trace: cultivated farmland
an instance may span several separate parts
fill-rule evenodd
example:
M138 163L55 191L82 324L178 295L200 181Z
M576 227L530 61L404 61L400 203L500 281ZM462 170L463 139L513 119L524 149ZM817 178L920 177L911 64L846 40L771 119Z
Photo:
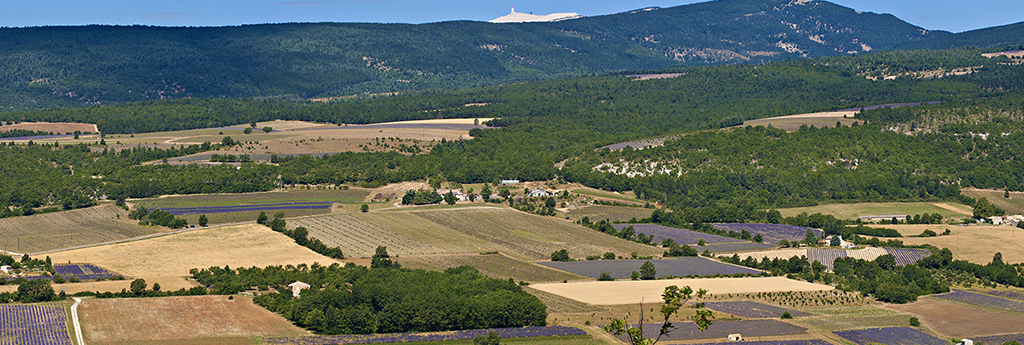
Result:
M915 344L926 345L946 345L950 344L946 340L937 338L913 328L907 327L891 327L887 328L879 328L852 330L833 332L837 335L858 345L876 344L895 345Z
M60 303L46 303L44 304L14 305L0 304L0 344L5 345L29 344L50 345L70 345L71 341L69 335L67 317L64 305Z
M858 121L853 118L858 111L849 110L842 111L811 113L774 117L745 121L741 126L770 126L792 132L797 130L800 126L805 125L819 127L834 127L837 121L842 123L845 126L849 126Z
M805 256L809 262L817 261L826 266L829 270L833 269L834 259L848 257L870 261L887 254L893 255L897 265L903 266L915 263L922 258L930 254L929 250L923 249L901 248L884 248L868 247L860 249L810 248L798 248L736 253L738 257L742 259L749 257L759 260L767 259L787 259L795 257Z
M907 313L913 314L918 317L924 325L947 337L968 337L973 338L980 335L1000 334L1020 331L1020 325L1024 323L1024 314L1001 312L952 302L943 299L930 297L923 297L912 303L886 306L887 308ZM1002 341L993 343L986 340L985 344L1002 344Z
M1004 209L1007 214L1024 214L1024 192L1016 191L1009 192L1010 198L1004 198L1004 191L1000 190L967 188L960 190L963 194L976 199L985 198L997 207Z
M1012 226L972 225L968 226L948 225L899 225L879 225L897 230L904 235L919 235L925 230L931 230L937 233L943 233L947 228L951 231L950 235L930 237L906 237L899 239L909 245L931 244L939 248L949 248L953 253L955 260L966 260L974 263L985 264L991 262L995 253L1000 252L1005 262L1024 262L1024 251L1020 250L1019 242L1024 239L1024 230Z
M788 312L794 317L808 316L813 314L780 307L751 301L728 301L726 302L706 302L707 308L717 311L726 313L745 318L778 318L782 316L784 312Z
M549 326L545 327L525 327L469 330L427 333L396 333L384 334L315 336L292 338L265 338L266 344L285 345L303 345L364 344L420 342L430 342L460 340L469 340L481 335L486 335L490 331L495 331L503 338L502 342L506 342L506 338L552 337L569 336L582 336L588 334L584 331L576 328L562 326Z
M34 253L58 249L124 239L157 233L154 229L137 225L128 220L125 211L113 205L101 205L87 208L22 217L15 217L0 219L0 248L7 251L21 253Z
M137 241L51 253L53 262L87 262L122 274L129 278L143 278L150 283L160 283L164 290L176 290L180 288L189 288L194 285L184 279L191 268L207 268L213 266L249 267L255 266L312 264L317 261L325 266L338 261L321 255L295 244L293 240L262 225L247 224L241 225L207 228ZM90 290L91 285L96 289L113 288L117 291L127 286L127 281L66 284L54 288L75 287Z
M766 337L789 336L805 334L808 329L776 320L766 319L758 319L756 320L719 320L702 332L698 330L695 324L691 322L682 322L674 324L677 328L661 339L668 341L690 340L701 339L725 339L731 334L742 334L744 338L759 337ZM643 328L654 331L660 328L660 324L645 324ZM620 339L627 339L621 336Z
M734 242L730 243L724 243L708 244L704 246L698 246L692 247L701 252L706 250L712 253L724 253L728 252L751 251L765 249L775 247L771 244L750 242Z
M538 282L550 282L568 280L582 280L587 278L579 275L551 269L543 266L518 260L499 254L489 254L487 255L443 255L421 256L403 256L396 260L404 267L415 269L423 269L439 271L443 271L448 268L463 266L471 266L488 276L503 279L512 278L517 281Z
M746 229L752 236L758 234L762 236L765 243L772 243L776 244L784 239L788 241L799 241L804 239L809 228L783 224L736 223L713 223L714 227L721 230L732 231L739 233ZM812 229L817 237L821 235L821 231L816 229Z
M616 224L612 226L619 230L632 226L637 234L641 233L654 236L654 243L660 243L665 239L671 239L680 244L696 245L702 238L707 243L722 243L747 242L743 240L689 230L670 227L654 224Z
M934 297L954 301L960 302L977 306L997 310L1011 312L1024 313L1024 302L993 296L965 290L953 290L955 291L943 294L934 295Z
M892 310L881 308L867 304L862 305L822 307L807 309L817 315L802 317L793 321L797 323L812 328L828 331L838 331L852 329L908 326L909 319L912 315Z
M174 344L179 343L251 343L251 337L308 335L310 333L295 326L281 316L254 304L249 297L237 296L230 300L225 296L183 296L173 297L114 299L86 299L79 307L79 316L84 337L87 344L116 344L125 342Z
M529 285L532 288L590 304L600 305L632 304L642 301L660 301L665 287L672 285L676 285L680 287L689 286L695 290L703 287L715 296L730 294L742 294L764 292L813 291L821 291L834 290L832 286L793 280L782 277L746 277L744 278L706 278L684 279L664 279L644 281L600 281L565 283L535 284Z
M597 260L562 262L542 262L538 264L597 279L603 272L607 272L616 279L628 279L633 271L639 272L641 267L645 262L650 261L656 268L657 277L715 276L720 275L751 274L760 274L761 271L724 263L701 257L683 257L662 260Z
M803 213L813 214L818 213L835 216L836 218L853 220L860 216L879 215L912 215L928 213L932 214L939 213L945 218L959 219L971 215L971 207L956 203L906 202L908 203L864 203L842 204L828 204L808 207L788 208L777 210L785 217L791 217Z
M623 255L634 252L644 256L662 254L659 248L627 241L578 225L547 217L538 216L503 208L458 208L411 212L413 214L479 239L494 243L507 249L498 250L513 257L529 260L546 260L550 258L551 253L563 249L567 249L571 257L577 258L611 252Z
M53 267L56 273L67 278L73 277L82 280L106 279L114 276L112 273L106 270L90 264L54 264Z
M592 221L607 220L612 222L619 221L628 221L632 219L641 219L651 216L653 210L644 208L634 207L595 205L571 210L566 215L575 220L581 219L585 217Z

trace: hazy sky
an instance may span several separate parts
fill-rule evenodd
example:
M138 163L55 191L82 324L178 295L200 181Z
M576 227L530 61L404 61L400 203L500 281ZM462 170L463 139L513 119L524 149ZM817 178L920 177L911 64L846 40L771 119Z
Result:
M128 25L135 24L170 26L214 26L265 23L296 22L360 22L419 23L454 20L474 20L485 21L507 14L513 4L521 12L544 14L556 12L575 12L586 15L601 15L651 6L669 7L703 1L687 0L637 0L509 0L505 1L455 0L436 1L420 0L332 0L310 1L270 0L185 0L165 1L143 0L0 0L0 26L13 27L55 25L110 24ZM865 12L891 13L906 21L925 28L958 32L1024 21L1024 0L833 0L833 2Z

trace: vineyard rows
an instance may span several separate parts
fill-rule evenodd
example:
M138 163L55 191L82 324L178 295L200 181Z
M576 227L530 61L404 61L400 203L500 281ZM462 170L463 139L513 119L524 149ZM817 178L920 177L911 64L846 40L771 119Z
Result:
M0 345L36 344L41 345L70 345L71 341L68 332L65 309L60 303L51 303L49 304L19 305L0 305Z
M894 257L897 265L902 266L913 264L925 256L930 255L929 251L925 249L890 248L885 248L886 252Z
M834 263L835 259L847 256L847 250L839 249L831 249L827 248L817 249L807 249L808 254L807 257L809 263L816 261L826 266L829 271L834 270Z
M627 241L593 231L584 227L552 219L505 209L490 209L475 208L471 209L437 210L413 212L430 221L486 241L495 243L512 251L509 255L536 260L549 259L552 252L562 249L567 249L572 257L583 257L611 252L623 255L636 251L640 255L653 255L662 253L658 248Z
M405 267L412 268L442 271L448 268L463 266L471 266L488 276L501 279L512 278L517 281L540 282L553 282L565 280L574 280L585 279L585 277L555 270L541 266L517 260L501 255L447 255L423 257L410 257L400 258L399 262Z
M386 246L390 254L397 255L418 255L444 253L441 249L413 240L405 236L393 232L374 224L351 215L335 215L331 216L306 218L291 221L289 225L293 227L305 227L309 232L309 236L320 240L329 247L340 247L347 256L356 257L369 257L373 255L377 246Z
M105 205L81 209L21 217L15 217L0 219L0 248L13 252L30 253L110 241L141 236L156 233L151 229L133 224L116 221L119 214L121 218L127 219L127 213L114 205Z

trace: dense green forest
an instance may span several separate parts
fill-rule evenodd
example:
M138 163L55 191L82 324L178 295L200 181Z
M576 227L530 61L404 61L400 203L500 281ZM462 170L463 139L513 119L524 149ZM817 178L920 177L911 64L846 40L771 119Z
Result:
M304 23L209 27L100 26L0 28L0 65L0 111L90 106L163 99L260 97L298 99L490 85L620 71L715 64L749 63L894 50L919 41L933 42L921 48L992 47L1024 43L1019 25L961 34L924 30L887 14L864 13L823 1L797 2L786 0L722 0L667 8L659 8L549 23L498 24L462 21L422 24Z
M296 267L239 268L235 269L214 267L192 271L192 275L203 284L211 287L216 294L237 293L247 288L276 289L272 292L255 297L254 302L272 311L277 312L298 325L320 334L346 334L391 333L533 326L546 325L547 309L540 300L524 291L514 282L485 277L472 267L451 268L442 272L396 268L366 268L352 264L324 266L316 264L308 267L303 264ZM302 291L302 298L295 299L286 285L296 281L302 281L315 287Z
M1020 160L1015 159L1024 138L1019 130L1023 65L1006 65L1004 60L978 60L979 50L894 52L774 63L675 69L685 75L671 79L637 81L622 75L597 76L328 104L315 104L268 100L191 100L151 101L113 106L3 114L18 119L96 122L106 134L193 128L276 119L307 120L340 123L362 123L424 118L501 118L490 123L500 129L473 129L474 140L442 141L427 154L373 153L343 153L319 157L278 157L278 165L243 164L241 168L137 164L209 150L220 143L161 150L142 148L110 153L103 145L61 147L26 145L0 147L6 161L24 163L4 165L3 186L28 186L0 190L1 204L16 207L58 204L74 196L117 199L158 195L268 190L278 183L297 184L354 183L371 186L435 176L459 183L494 182L499 179L548 180L559 178L609 190L633 190L643 198L665 202L678 209L734 203L760 208L861 201L932 200L957 198L959 187L1023 189ZM804 128L791 134L774 128L722 128L750 119L891 103L941 101L934 105L872 110L857 115L869 123L857 127ZM901 78L874 82L863 75L885 68L885 60L905 71L983 64L977 73L939 79ZM647 137L686 133L658 148L619 151L593 150L608 144ZM934 121L934 129L907 135L897 125L908 122L918 128ZM639 173L629 177L621 169L627 164ZM460 107L468 103L489 103L479 107Z

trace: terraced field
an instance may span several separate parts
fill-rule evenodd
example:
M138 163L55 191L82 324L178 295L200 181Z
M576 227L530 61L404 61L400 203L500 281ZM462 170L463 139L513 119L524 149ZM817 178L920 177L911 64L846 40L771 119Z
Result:
M98 243L142 236L159 232L154 229L129 223L125 211L113 205L102 205L88 208L22 217L15 217L0 219L0 249L20 253L34 253L76 246Z
M408 256L400 257L397 261L404 267L416 269L423 269L441 271L452 267L471 266L488 276L503 279L511 278L517 281L538 282L553 282L567 280L582 280L588 278L583 276L552 269L543 266L525 262L502 255L496 254L488 255L445 255L423 256Z

